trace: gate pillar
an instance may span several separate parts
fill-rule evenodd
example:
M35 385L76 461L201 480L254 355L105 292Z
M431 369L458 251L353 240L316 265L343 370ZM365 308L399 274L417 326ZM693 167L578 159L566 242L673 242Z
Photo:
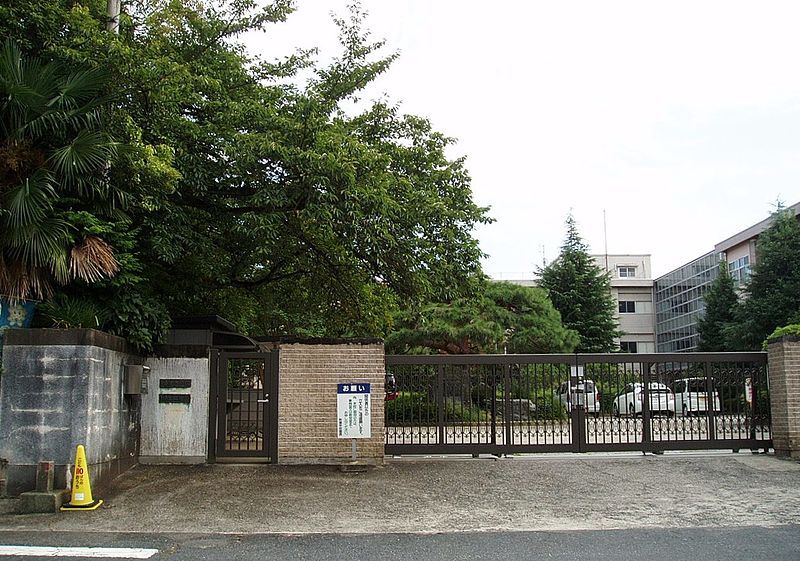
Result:
M800 459L800 338L788 335L768 344L768 354L769 397L771 410L773 446L776 456L796 459ZM752 396L754 406L759 406L759 395Z

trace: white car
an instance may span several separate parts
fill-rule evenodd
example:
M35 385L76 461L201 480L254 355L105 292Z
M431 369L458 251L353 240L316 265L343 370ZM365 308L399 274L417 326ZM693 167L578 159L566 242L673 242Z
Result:
M616 417L625 414L632 416L641 415L643 411L643 395L644 385L640 383L631 383L626 385L621 393L615 397L612 407L613 413ZM665 384L658 382L650 382L648 387L649 401L649 410L651 415L664 415L671 417L675 415L675 398L673 393Z
M675 398L675 405L676 411L680 412L683 416L696 415L703 415L707 413L709 409L708 398L709 394L706 382L706 378L688 378L675 380L672 386ZM711 381L713 400L713 411L721 411L719 396L717 390L713 387L714 381L712 377Z
M574 406L582 402L587 413L592 413L595 417L599 417L601 405L600 394L594 381L589 379L586 379L573 385L570 381L562 382L556 392L557 396L562 405L569 414Z

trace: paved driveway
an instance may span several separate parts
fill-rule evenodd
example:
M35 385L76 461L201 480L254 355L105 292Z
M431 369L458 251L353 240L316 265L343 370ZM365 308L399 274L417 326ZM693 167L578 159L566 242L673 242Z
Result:
M207 465L193 467L139 466L117 481L112 491L100 495L108 504L97 511L51 515L0 515L0 529L74 531L285 533L295 534L318 533L435 532L507 530L556 530L800 525L800 464L763 455L725 453L667 453L661 456L635 454L535 455L499 459L437 458L405 458L389 460L386 466L360 474L343 473L329 466Z

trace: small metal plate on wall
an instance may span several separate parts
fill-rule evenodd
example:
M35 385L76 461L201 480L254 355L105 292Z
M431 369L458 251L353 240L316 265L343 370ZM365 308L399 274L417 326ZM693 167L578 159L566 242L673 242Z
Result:
M160 379L159 382L159 387L163 389L184 388L190 388L191 386L192 380L188 379Z
M159 394L159 403L166 404L190 404L191 400L191 396L188 394Z

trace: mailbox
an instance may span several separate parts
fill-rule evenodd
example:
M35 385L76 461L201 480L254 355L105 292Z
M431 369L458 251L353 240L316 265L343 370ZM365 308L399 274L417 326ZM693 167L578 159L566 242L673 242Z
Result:
M125 375L124 380L124 393L128 395L139 395L146 392L147 382L147 376L150 370L149 366L139 365L124 365L124 371Z

